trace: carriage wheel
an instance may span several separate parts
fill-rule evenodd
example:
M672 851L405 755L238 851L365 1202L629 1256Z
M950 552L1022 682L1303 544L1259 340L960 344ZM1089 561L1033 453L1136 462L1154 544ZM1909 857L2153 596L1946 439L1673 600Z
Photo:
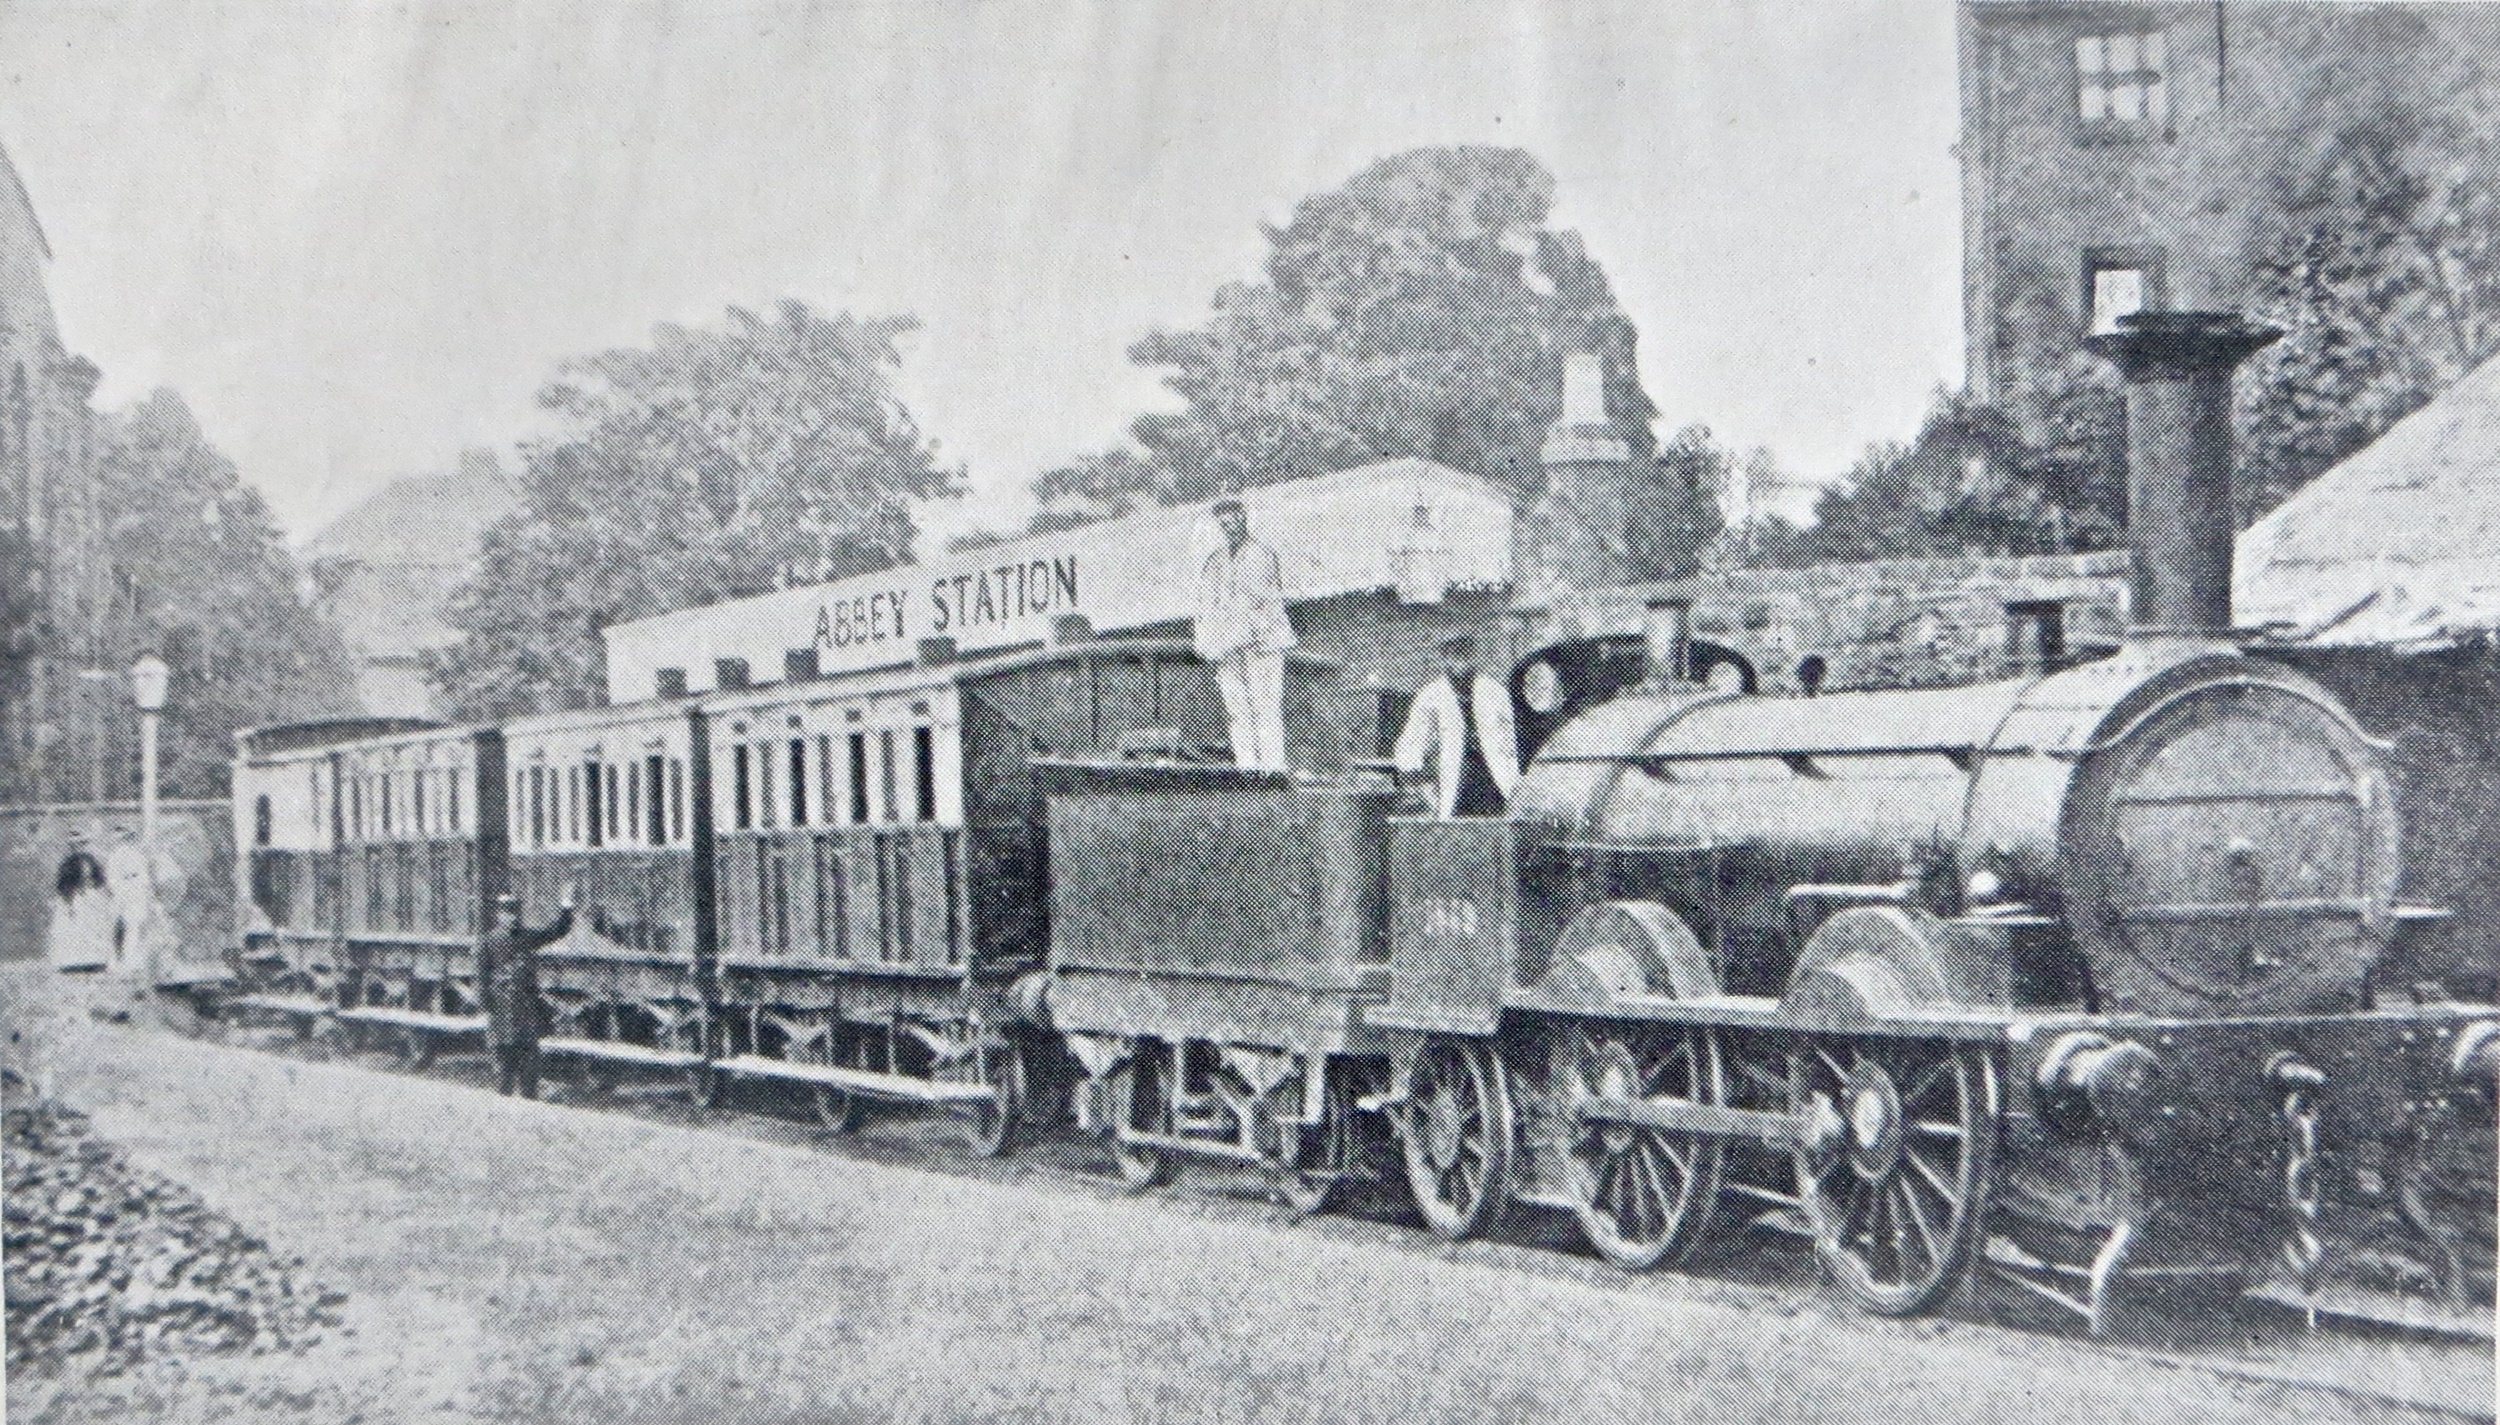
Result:
M1599 1119L1577 1119L1565 1157L1575 1214L1588 1240L1609 1261L1628 1270L1646 1270L1685 1252L1704 1232L1717 1198L1724 1156L1722 1140ZM1636 1029L1581 1025L1572 1027L1557 1069L1563 1110L1591 1098L1718 1105L1726 1100L1726 1084L1717 1038L1707 1026Z
M421 1072L430 1067L435 1060L437 1047L433 1034L414 1028L401 1028L394 1037L393 1049L399 1064L405 1069Z
M697 1018L672 1029L666 1038L673 1048L705 1056L682 1070L681 1076L689 1102L697 1110L708 1110L719 1104L726 1089L725 1076L721 1075L707 1053L705 1023Z
M1912 1041L1818 1040L1791 1056L1792 1102L1825 1129L1794 1155L1800 1190L1822 1270L1860 1306L1877 1314L1908 1315L1931 1307L1963 1277L1979 1238L1990 1181L2001 1088L1995 1062L1986 1052Z
M1153 1131L1160 1127L1163 1115L1161 1072L1142 1045L1136 1054L1109 1077L1109 1096L1118 1109L1118 1126ZM1173 1173L1170 1155L1159 1147L1125 1141L1115 1131L1110 1145L1125 1188L1137 1193L1169 1182Z
M829 1084L812 1084L811 1099L820 1124L829 1132L839 1135L851 1133L858 1127L863 1115L861 1097L855 1093ZM804 1062L818 1063L829 1067L839 1064L845 1057L840 1048L843 1036L839 1023L828 1028L822 1051L802 1057Z
M1461 1240L1488 1228L1504 1203L1514 1129L1506 1072L1488 1044L1435 1037L1426 1043L1409 1075L1400 1136L1409 1187L1430 1229L1444 1239Z
M979 1157L997 1157L1008 1151L1025 1094L1025 1069L1022 1049L1011 1042L965 1062L978 1068L982 1082L997 1092L994 1099L970 1106L966 1111L970 1148Z

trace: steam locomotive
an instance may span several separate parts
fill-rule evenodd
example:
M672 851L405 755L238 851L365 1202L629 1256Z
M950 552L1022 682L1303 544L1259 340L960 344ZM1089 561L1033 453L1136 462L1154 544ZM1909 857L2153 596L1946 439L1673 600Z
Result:
M2407 990L2402 966L2442 913L2397 902L2400 817L2383 748L2323 686L2243 648L2229 627L2229 372L2271 335L2211 314L2145 313L2096 344L2127 372L2136 572L2129 641L2112 657L1971 687L1777 698L1697 677L1686 606L1658 605L1641 656L1594 643L1535 651L1512 674L1539 746L1503 818L1411 817L1325 714L1335 668L1297 655L1287 707L1296 777L1227 767L1213 678L1182 644L1110 640L755 687L461 729L333 724L246 733L235 772L246 1009L332 1021L422 1056L477 1031L479 905L510 888L539 920L575 881L587 911L543 959L551 1051L599 1072L675 1072L700 1102L742 1078L794 1084L839 1131L872 1099L956 1113L985 1154L1068 1106L1141 1188L1196 1158L1256 1165L1303 1211L1392 1156L1433 1231L1464 1238L1517 1202L1567 1209L1601 1255L1635 1270L1684 1259L1721 1224L1803 1230L1830 1280L1869 1311L1913 1313L1980 1279L2103 1327L2129 1287L2179 1279L2330 1303L2366 1295L2416 1319L2466 1320L2492 1297L2493 1093L2500 1084L2500 1009Z

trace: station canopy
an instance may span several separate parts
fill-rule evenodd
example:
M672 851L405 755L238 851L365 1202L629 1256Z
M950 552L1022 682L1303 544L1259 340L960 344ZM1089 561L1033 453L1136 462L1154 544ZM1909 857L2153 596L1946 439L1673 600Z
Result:
M654 697L660 668L684 669L690 692L713 687L715 659L743 658L758 680L779 678L787 652L814 649L821 673L843 673L910 662L925 638L947 636L963 655L1030 645L1049 639L1060 616L1081 614L1098 634L1136 631L1191 618L1198 570L1221 540L1207 503L1156 509L1067 531L1023 538L826 584L799 587L618 624L604 630L611 703ZM1432 462L1402 459L1252 489L1242 494L1254 536L1277 550L1289 604L1382 590L1420 599L1459 589L1501 589L1509 584L1515 504L1491 481Z
M2364 449L2313 481L2240 536L2236 555L2235 622L2267 629L2276 641L2321 647L2369 647L2424 653L2500 631L2500 358L2482 365Z

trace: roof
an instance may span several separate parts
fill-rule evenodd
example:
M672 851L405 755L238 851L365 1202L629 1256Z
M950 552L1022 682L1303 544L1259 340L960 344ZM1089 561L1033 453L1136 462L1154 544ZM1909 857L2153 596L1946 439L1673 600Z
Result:
M2427 651L2500 630L2500 359L2491 360L2455 383L2446 392L2297 493L2241 535L2236 549L2235 620L2247 626L2273 626L2284 641L2323 647L2380 647L2400 651Z
M464 568L473 559L486 530L518 507L518 496L492 465L464 461L459 470L403 476L352 508L305 541L301 554L308 560L353 559L369 565L452 565Z
M606 629L609 700L620 703L650 697L660 667L683 668L693 691L708 690L717 658L744 658L758 676L771 677L789 650L814 648L827 675L911 659L921 638L946 635L966 654L1048 640L1057 616L1081 613L1103 634L1142 629L1192 616L1196 572L1221 539L1205 505L1150 509L1122 519L971 549L916 565L621 623ZM1496 588L1508 584L1515 503L1493 482L1429 461L1407 458L1251 489L1242 495L1256 537L1276 549L1289 603L1397 586L1416 545L1415 509L1423 507L1431 526L1423 545L1440 544L1436 584Z

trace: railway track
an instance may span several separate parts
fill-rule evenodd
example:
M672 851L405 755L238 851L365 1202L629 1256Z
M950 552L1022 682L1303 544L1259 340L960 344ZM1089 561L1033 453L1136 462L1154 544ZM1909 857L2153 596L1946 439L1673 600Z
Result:
M2496 1416L2405 1385L2490 1367L2489 1343L2294 1312L2250 1297L2225 1306L2188 1299L2133 1311L2121 1336L2094 1340L2061 1319L1965 1290L1939 1315L1912 1320L1869 1319L1820 1286L1811 1253L1800 1239L1772 1230L1730 1235L1677 1271L1631 1275L1595 1259L1565 1213L1515 1208L1493 1234L1453 1244L1429 1235L1393 1172L1357 1188L1321 1217L1297 1215L1255 1168L1192 1166L1178 1185L1149 1194L1158 1210L1205 1222L1296 1228L1367 1249L1461 1261L1629 1293L1686 1300L1774 1317L1812 1316L1832 1330L1903 1333L1920 1338L1963 1332L1991 1333L2019 1353L2042 1348L2083 1352L2106 1360L2110 1371L2184 1371L2270 1389L2317 1392L2398 1418L2490 1420ZM807 1149L832 1158L899 1166L975 1181L1108 1198L1132 1195L1107 1147L1063 1124L1029 1134L1007 1156L983 1159L965 1150L962 1128L943 1114L868 1111L851 1131L836 1133L817 1122L804 1090L762 1081L743 1082L708 1106L693 1105L675 1076L616 1076L612 1071L550 1078L545 1097L564 1106ZM338 1061L492 1090L492 1064L480 1053L439 1053L412 1064L388 1043L361 1046L329 1032L302 1038L285 1030L211 1024L205 1034L276 1055Z

